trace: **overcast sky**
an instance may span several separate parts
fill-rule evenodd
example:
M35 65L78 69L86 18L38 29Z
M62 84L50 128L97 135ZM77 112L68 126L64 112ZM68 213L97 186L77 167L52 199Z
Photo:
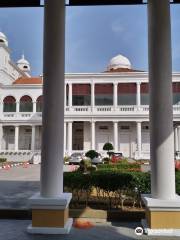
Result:
M103 72L111 58L119 54L122 54L129 58L134 69L147 70L147 21L146 6L107 6L105 7L68 7L66 17L66 72ZM12 58L15 62L20 58L23 51L25 56L31 65L32 71L32 75L37 75L42 74L42 53L43 25L43 9L39 8L31 9L0 9L0 31L4 32L8 38L9 42L9 46L12 51ZM171 7L172 19L172 36L173 58L173 71L180 71L180 5L174 5Z

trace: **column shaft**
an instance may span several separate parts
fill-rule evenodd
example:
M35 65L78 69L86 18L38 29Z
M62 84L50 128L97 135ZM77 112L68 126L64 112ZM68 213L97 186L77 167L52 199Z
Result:
M118 84L116 83L114 83L113 97L113 102L115 109L118 105Z
M176 133L177 131L177 150L180 151L180 126L178 126L177 129Z
M150 134L151 156L151 193L153 198L166 199L170 200L175 198L175 179L174 156L173 122L172 99L172 67L171 44L171 35L170 12L170 4L169 0L160 1L148 0L148 24L149 46L149 72L150 94Z
M113 125L114 123L114 148L115 152L118 152L118 122L114 122Z
M36 102L33 102L33 113L36 113Z
M137 122L137 147L138 155L138 159L141 159L142 153L142 133L141 122Z
M91 107L94 108L95 104L95 87L94 83L91 83Z
M19 126L15 126L15 151L18 151L19 149Z
M69 83L69 97L68 95L69 99L68 97L69 101L69 107L72 107L72 85L73 84Z
M72 151L72 122L68 122L68 154L71 155Z
M141 83L139 82L136 83L137 88L136 99L136 105L139 107L141 104L141 88L140 90Z
M64 70L65 66L64 62L65 58L65 1L53 0L45 0L44 25L44 47L43 70L44 74L43 89L43 116L42 120L43 124L42 143L41 182L41 197L58 197L63 191L63 163L64 141Z
M64 156L66 152L66 122L64 122Z
M32 126L32 130L31 139L31 151L34 151L35 149L35 139L36 131L35 133L36 127L34 126Z
M4 125L0 124L0 152L2 150L2 146L3 134L3 126Z
M93 120L91 123L91 146L92 150L95 150L95 123Z

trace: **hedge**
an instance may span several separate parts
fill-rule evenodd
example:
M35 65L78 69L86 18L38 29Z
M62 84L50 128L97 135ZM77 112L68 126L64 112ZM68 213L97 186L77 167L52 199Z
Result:
M146 194L150 193L151 186L150 181L150 174L142 172L124 172L116 170L105 171L101 170L102 171L96 171L89 174L85 174L78 172L64 172L64 185L65 191L69 191L73 193L73 200L77 205L81 201L85 202L86 206L88 205L91 194L94 188L96 191L96 196L97 200L103 201L109 208L114 207L119 207L120 204L123 208L124 200L131 200L133 206L138 202L141 206L141 195L142 193ZM176 192L180 195L180 170L176 174Z
M104 164L98 165L98 170L123 170L121 171L125 170L123 171L129 170L140 171L141 167L140 164L136 163L125 163L123 162L121 163L122 162L115 164L110 163L112 164Z

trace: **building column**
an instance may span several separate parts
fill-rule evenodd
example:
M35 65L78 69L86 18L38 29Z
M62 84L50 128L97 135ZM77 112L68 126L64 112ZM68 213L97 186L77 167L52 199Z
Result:
M45 0L44 19L44 37L43 72L44 79L43 84L43 97L44 105L43 109L42 126L43 124L41 163L41 181L40 194L35 195L29 200L32 208L32 224L28 228L28 233L47 234L64 234L69 232L72 225L72 219L69 219L68 207L72 196L70 193L63 193L63 168L64 160L63 162L64 144L64 85L65 39L65 1L53 0Z
M33 104L33 113L36 113L36 101L34 101Z
M19 126L15 126L15 151L18 151L19 149Z
M178 151L179 151L179 147L178 142L179 142L178 133L178 128L179 127L175 126L174 131L174 139L175 147L174 145L175 152Z
M16 104L16 112L19 113L20 111L20 101L17 101Z
M66 92L66 84L65 82L64 89L64 105L66 110L67 99L66 101L67 98L65 97L67 97Z
M71 109L72 105L72 85L73 84L69 83L69 92L68 99L69 103L68 105Z
M65 121L64 124L64 157L66 153L66 131L67 127L65 126L67 125Z
M150 148L151 166L151 196L143 196L144 202L146 206L146 221L142 221L146 230L149 235L165 235L172 236L177 234L180 235L180 197L175 194L175 175L174 152L173 121L172 84L172 67L171 44L170 1L168 0L158 1L152 0L148 0L148 22L149 44L149 73L150 95L150 142L151 150Z
M113 93L113 101L114 107L115 109L118 105L118 83L114 83L113 86L114 84Z
M176 132L177 130L177 150L180 151L180 126L177 126L176 130L177 128Z
M142 155L142 131L141 122L137 122L137 147L138 157L137 155L138 159L141 159Z
M113 125L114 131L114 151L117 152L118 152L118 122L113 122L114 127Z
M141 88L141 83L139 82L136 83L137 88L136 97L136 104L138 108L141 104L141 90L140 86Z
M95 144L95 123L93 120L91 123L91 146L92 150L96 150L95 147L96 149Z
M4 125L0 124L0 152L2 150L2 146L3 134L3 126Z
M68 154L71 155L72 153L72 122L68 122L68 147L67 145L68 150Z
M36 126L32 126L32 130L31 139L31 151L35 151L35 140L36 130Z
M92 110L94 108L95 104L95 84L93 83L91 83L91 104Z

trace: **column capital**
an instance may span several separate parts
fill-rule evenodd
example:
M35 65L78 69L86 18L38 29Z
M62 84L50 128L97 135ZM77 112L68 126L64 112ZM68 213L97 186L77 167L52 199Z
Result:
M114 120L111 122L115 123L119 123L119 121L118 120Z
M138 82L140 81L136 82L137 85L141 85L142 82Z
M113 82L114 87L115 86L118 86L119 82Z

